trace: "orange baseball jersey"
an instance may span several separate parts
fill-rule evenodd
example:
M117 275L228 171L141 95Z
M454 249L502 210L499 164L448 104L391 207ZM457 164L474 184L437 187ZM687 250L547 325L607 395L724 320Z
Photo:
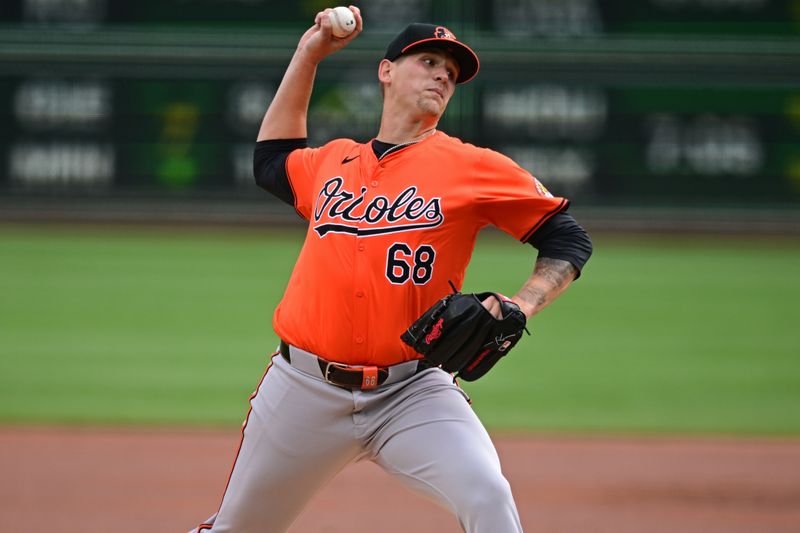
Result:
M448 279L460 290L479 230L490 223L523 242L550 217L567 208L568 200L552 196L533 176L510 159L494 151L478 148L438 131L418 143L397 150L378 160L370 145L339 138L319 148L297 149L287 157L286 169L294 194L296 211L310 222L306 238L282 299L273 316L273 327L282 340L329 360L355 365L390 365L421 357L399 339L403 331L437 300L451 291Z

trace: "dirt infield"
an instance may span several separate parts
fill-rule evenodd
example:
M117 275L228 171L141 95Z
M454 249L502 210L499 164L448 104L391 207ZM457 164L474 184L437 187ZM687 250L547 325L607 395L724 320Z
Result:
M800 532L800 440L706 439L535 436L531 438L497 436L495 440L528 532L678 533ZM18 533L58 532L67 533L185 532L216 509L240 437L236 430L175 432L132 430L16 428L0 428L0 531ZM449 514L397 484L372 464L364 463L346 469L312 501L290 532L359 533L444 533L461 531Z

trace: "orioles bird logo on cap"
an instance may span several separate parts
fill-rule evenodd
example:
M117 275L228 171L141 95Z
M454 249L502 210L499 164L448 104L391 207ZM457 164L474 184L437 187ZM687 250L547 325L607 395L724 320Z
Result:
M445 27L439 25L435 30L435 38L445 39L456 40L455 35L449 30Z

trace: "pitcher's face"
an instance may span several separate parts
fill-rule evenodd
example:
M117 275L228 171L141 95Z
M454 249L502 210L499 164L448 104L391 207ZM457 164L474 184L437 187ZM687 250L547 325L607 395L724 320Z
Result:
M458 65L451 55L444 51L436 49L429 49L418 52L410 53L399 58L394 62L391 74L391 83L387 90L397 99L407 105L413 106L421 112L439 117L443 114L454 91L459 71Z

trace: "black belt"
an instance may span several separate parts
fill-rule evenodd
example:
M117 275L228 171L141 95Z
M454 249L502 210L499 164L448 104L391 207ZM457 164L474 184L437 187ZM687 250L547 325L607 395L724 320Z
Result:
M366 366L350 366L345 364L327 361L318 357L317 359L321 373L324 380L334 385L350 389L368 390L373 389L381 385L386 381L390 374L388 367ZM290 346L282 340L280 346L280 352L286 361L291 364ZM416 369L412 375L434 366L425 360L419 360Z

